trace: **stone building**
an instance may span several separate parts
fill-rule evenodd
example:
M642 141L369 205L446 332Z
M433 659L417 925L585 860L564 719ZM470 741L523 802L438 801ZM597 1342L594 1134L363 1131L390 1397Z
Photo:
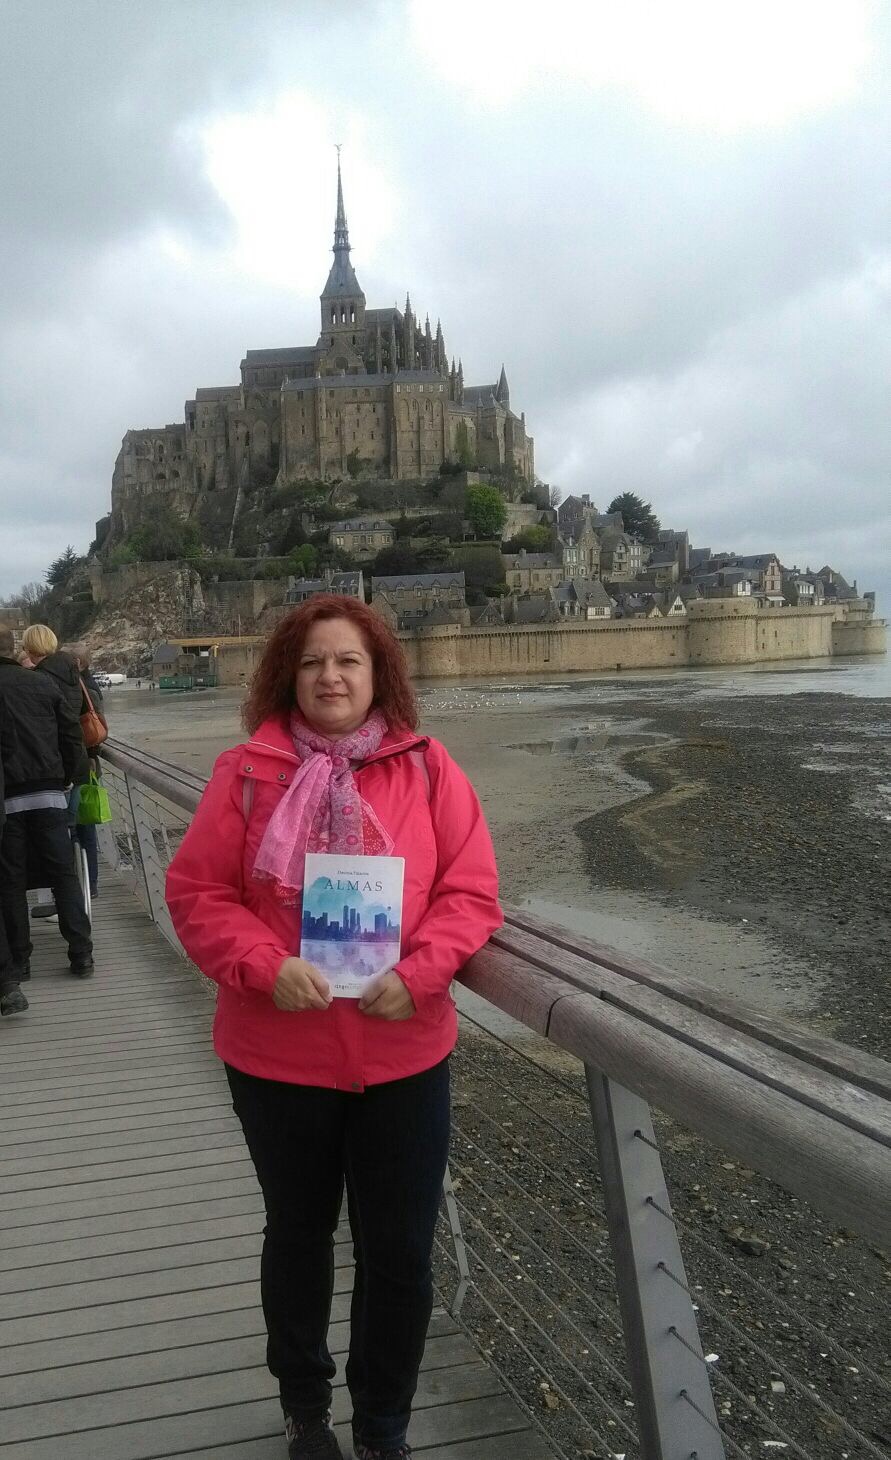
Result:
M528 552L522 548L518 554L502 554L505 571L505 581L508 588L512 593L528 594L532 592L540 592L557 586L563 581L564 570L559 557L553 554Z
M642 570L649 551L645 546L617 527L606 527L600 534L601 551L600 564L600 575L605 580L636 579Z
M185 404L184 423L126 432L113 474L110 545L126 536L142 517L148 500L169 502L182 516L192 515L199 497L228 489L242 492L277 481L334 480L359 475L395 480L432 476L445 461L508 469L530 484L534 481L534 448L523 415L513 411L505 368L493 384L465 385L463 365L448 356L442 328L415 314L408 296L404 307L370 308L353 268L339 163L332 266L320 299L320 332L315 344L246 350L238 383L200 388Z
M376 555L381 549L394 543L395 539L395 529L387 519L361 518L333 523L328 535L329 544L340 548L355 557L370 557Z
M597 507L592 503L588 492L580 495L568 495L560 503L557 509L557 515L559 531L562 536L578 538L586 527L592 526L598 516Z
M289 606L295 606L318 594L332 594L338 596L355 597L364 602L364 579L362 571L337 573L329 569L321 577L311 579L307 578L289 577L284 603Z
M419 622L436 609L444 609L461 616L466 615L466 599L465 576L463 571L429 574L414 574L372 577L372 606L383 612L388 619L395 619L401 625L411 624L412 619Z
M598 578L600 574L601 543L598 537L588 523L582 522L578 536L571 535L564 540L562 548L562 559L565 578Z

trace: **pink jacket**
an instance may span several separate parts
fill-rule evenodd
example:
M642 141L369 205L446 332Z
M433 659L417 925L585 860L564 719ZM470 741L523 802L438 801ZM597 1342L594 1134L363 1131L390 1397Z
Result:
M299 952L301 908L281 906L267 883L252 879L251 868L267 822L300 762L283 718L267 720L248 743L221 754L199 806L167 873L166 897L172 920L188 955L219 987L213 1042L220 1057L245 1072L281 1081L354 1091L428 1069L451 1052L457 1037L457 1018L449 986L455 974L502 923L494 851L479 801L467 778L439 742L411 734L387 733L379 750L354 769L357 785L394 841L393 855L405 857L402 956L396 968L411 994L417 1011L408 1021L386 1021L360 1013L355 1000L335 999L326 1011L284 1012L275 1007L270 994L283 959Z

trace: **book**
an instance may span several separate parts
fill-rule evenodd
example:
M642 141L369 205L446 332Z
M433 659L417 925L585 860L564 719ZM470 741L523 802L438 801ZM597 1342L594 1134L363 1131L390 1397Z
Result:
M404 858L310 853L306 854L302 906L300 956L326 976L336 997L359 998L370 979L393 968L400 958L404 863Z

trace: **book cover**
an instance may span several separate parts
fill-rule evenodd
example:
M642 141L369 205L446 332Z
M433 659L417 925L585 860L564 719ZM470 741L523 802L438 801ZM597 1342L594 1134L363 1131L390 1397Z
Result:
M300 956L320 970L329 980L334 996L359 998L369 978L392 969L400 957L404 862L403 858L308 853L305 859Z

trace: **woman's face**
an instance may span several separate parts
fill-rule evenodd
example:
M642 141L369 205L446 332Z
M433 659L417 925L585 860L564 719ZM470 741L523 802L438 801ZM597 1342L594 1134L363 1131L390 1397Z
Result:
M374 697L373 668L372 659L360 630L347 618L332 618L315 622L308 632L296 674L296 696L299 710L311 728L328 737L343 737L359 728L368 717Z

